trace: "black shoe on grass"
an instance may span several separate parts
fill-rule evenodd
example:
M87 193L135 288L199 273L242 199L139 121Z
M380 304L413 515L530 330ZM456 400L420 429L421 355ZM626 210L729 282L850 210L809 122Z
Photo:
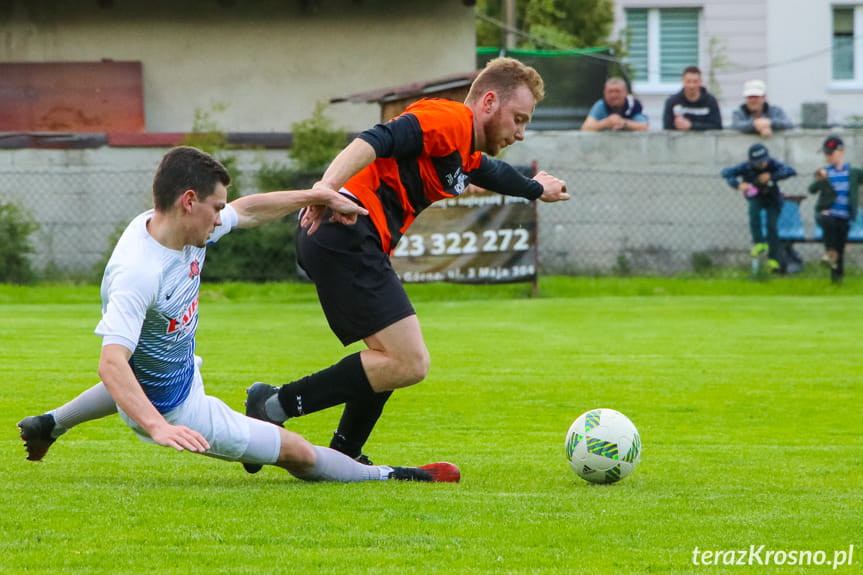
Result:
M278 393L279 388L266 384L260 382L256 382L247 389L247 399L245 403L245 415L260 420L269 422L282 427L284 425L270 420L266 413L265 404L269 398ZM242 463L244 468L248 473L254 474L261 470L263 466L261 464L249 463Z
M34 461L40 461L45 455L52 444L56 441L56 437L52 436L56 423L52 414L43 414L36 416L29 416L20 421L17 425L20 431L20 437L25 443L25 448L27 452L27 460Z
M375 465L374 464L366 454L361 454L353 459L356 459L354 460L364 465L371 466Z
M340 452L360 463L369 466L375 465L373 463L367 455L361 452L361 445L358 450L357 445L351 445L342 434L336 431L329 445L330 449ZM359 452L358 456L354 454Z
M460 473L459 469L456 465L445 462L439 462L418 467L394 467L390 475L390 479L402 481L441 482L451 482L455 483L460 481Z

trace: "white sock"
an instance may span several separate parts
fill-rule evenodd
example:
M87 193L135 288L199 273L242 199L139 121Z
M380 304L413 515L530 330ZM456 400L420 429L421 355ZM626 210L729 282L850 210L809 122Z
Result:
M295 474L298 478L308 481L323 481L356 482L388 479L392 468L385 466L369 466L361 464L343 453L326 447L318 446L313 446L316 453L316 462L313 468L307 473L300 475Z
M50 412L54 417L56 424L55 429L52 434L56 437L72 427L84 422L108 416L117 412L116 404L104 384L100 382L82 393L74 399Z

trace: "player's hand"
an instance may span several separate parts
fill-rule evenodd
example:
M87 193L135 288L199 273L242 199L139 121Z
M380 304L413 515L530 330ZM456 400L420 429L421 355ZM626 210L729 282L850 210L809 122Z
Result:
M300 225L302 228L307 229L307 234L313 234L320 225L325 213L326 206L322 205L312 205L307 207L303 210Z
M821 181L821 180L825 180L827 178L827 174L825 169L824 168L820 168L818 169L817 169L814 176L816 180Z
M326 208L330 208L332 212L330 220L347 225L355 224L359 215L367 215L368 211L347 197L321 182L316 182L311 190L318 195L321 203L308 206L303 212L300 223L301 227L306 228L309 235L313 234L319 227L326 213Z
M565 182L543 171L539 171L533 179L539 182L543 187L543 193L539 199L544 202L549 202L564 201L569 199Z
M758 175L758 179L760 183L765 184L770 181L771 178L771 174L769 172L765 172Z
M208 450L210 446L206 439L198 432L185 426L177 425L172 425L166 422L165 424L150 432L151 438L158 444L163 446L170 447L178 451L188 450L194 452L202 453Z
M750 184L746 182L740 182L738 185L738 190L742 192L744 192L748 191L751 184Z
M349 225L355 224L359 215L367 215L368 211L345 195L333 192L332 194L328 194L326 204L332 211L331 221ZM309 233L313 233L310 229Z

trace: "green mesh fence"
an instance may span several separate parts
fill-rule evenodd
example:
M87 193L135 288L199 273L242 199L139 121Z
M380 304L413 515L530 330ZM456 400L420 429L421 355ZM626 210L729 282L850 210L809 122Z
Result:
M594 102L602 97L604 81L618 69L608 48L591 48L567 51L531 50L503 50L496 48L477 48L477 68L482 69L489 60L499 56L508 56L519 60L535 68L545 80L546 97L538 106L529 127L533 130L556 130L579 129Z

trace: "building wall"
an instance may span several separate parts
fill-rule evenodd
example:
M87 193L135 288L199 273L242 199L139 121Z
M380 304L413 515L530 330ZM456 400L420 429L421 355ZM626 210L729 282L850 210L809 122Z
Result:
M806 102L827 102L829 120L833 123L846 123L850 116L863 116L863 80L858 88L852 90L831 88L832 5L845 4L863 4L863 2L833 2L829 0L811 0L795 4L792 10L784 0L768 0L768 60L772 63L768 75L769 89L774 98L798 114L802 104Z
M746 80L756 78L767 81L764 68L767 58L767 43L765 31L767 12L767 0L616 0L615 5L615 22L614 37L620 37L625 25L625 8L701 8L699 43L699 66L702 70L705 87L711 82L711 72L715 86L713 92L719 101L724 121L730 123L732 109L742 103L742 85ZM651 129L661 129L664 100L682 87L678 84L667 89L652 91L639 90L636 85L637 95L644 105L649 117Z
M219 1L171 0L107 0L103 2L68 2L60 0L8 0L0 11L0 62L98 61L104 59L142 62L147 130L151 132L191 131L196 110L209 112L225 131L290 131L291 124L311 116L316 102L386 86L396 86L475 69L474 11L460 0L415 0L409 3L380 0L311 0L307 2L270 0ZM380 110L376 104L344 104L333 105L327 112L340 127L359 131L378 121ZM215 111L220 103L228 106L224 112Z
M831 85L831 9L834 4L861 4L861 2L835 2L831 0L810 0L792 3L785 0L618 0L615 4L615 37L619 37L625 23L624 8L679 7L702 7L700 65L705 74L705 84L712 67L718 81L721 107L725 121L730 121L732 110L742 103L742 84L749 79L763 79L767 84L769 101L781 106L796 124L801 122L801 106L808 102L827 102L830 123L844 124L853 116L863 116L863 81L859 89L837 88ZM650 117L652 129L660 129L662 107L667 94L663 93L638 93ZM726 65L711 67L710 39L715 39L719 53L727 59Z

